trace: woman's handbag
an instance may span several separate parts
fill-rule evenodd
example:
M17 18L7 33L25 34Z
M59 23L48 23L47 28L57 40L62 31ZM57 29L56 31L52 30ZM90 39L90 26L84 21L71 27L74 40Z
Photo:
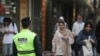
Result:
M93 52L92 45L90 42L91 41L87 41L85 46L82 46L83 52L83 56L93 56Z

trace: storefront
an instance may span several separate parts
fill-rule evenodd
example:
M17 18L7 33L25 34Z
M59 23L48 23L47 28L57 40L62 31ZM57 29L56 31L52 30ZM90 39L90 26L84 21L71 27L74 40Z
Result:
M0 0L1 1L0 5L1 3L4 9L5 9L4 14L0 15L0 17L9 17L14 21L15 21L16 24L17 22L18 30L20 31L22 29L21 24L20 22L23 17L27 17L27 16L31 18L32 22L32 26L31 30L37 33L41 40L41 42L44 41L45 43L45 17L46 13L45 15L46 11L45 9L46 5L45 7L46 0ZM45 48L45 44L43 42L42 47L44 46ZM2 39L0 39L1 41L0 43L2 44ZM0 46L2 47L2 45ZM1 48L0 50L2 50ZM2 26L2 23L1 24Z
M79 0L75 1L77 0L72 1L74 0L0 0L1 3L4 8L4 10L5 10L3 15L0 15L0 16L5 17L9 17L13 19L17 24L19 31L22 29L20 21L23 17L29 16L31 18L32 22L32 26L31 30L37 33L40 38L42 44L42 48L45 49L50 50L51 48L51 42L53 37L53 33L54 27L59 17L60 16L64 16L65 20L69 25L70 30L72 26L72 24L75 20L76 18L76 14L81 13L85 18L87 14L84 12L87 12L86 6L88 5L86 3L85 5L85 0L81 1Z

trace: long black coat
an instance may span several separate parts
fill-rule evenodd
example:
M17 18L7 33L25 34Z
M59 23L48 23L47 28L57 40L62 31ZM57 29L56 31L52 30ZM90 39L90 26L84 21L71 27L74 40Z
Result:
M93 45L92 43L93 50L96 45L96 38L95 35L92 31L88 33L84 30L82 30L78 35L76 41L77 44L80 45L79 56L83 56L83 53L82 46L86 44L83 40L88 39L88 36L92 36L91 37L95 42ZM93 54L94 54L94 53L93 52Z

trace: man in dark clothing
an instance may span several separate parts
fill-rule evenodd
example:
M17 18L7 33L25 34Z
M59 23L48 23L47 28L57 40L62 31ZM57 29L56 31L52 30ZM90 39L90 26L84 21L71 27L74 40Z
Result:
M40 41L38 36L33 32L32 32L29 30L31 22L29 19L29 17L25 17L27 18L23 18L21 22L22 22L22 27L23 27L22 31L14 36L13 45L13 56L24 56L22 55L26 56L32 56L32 52L33 54L33 56L42 56L42 50ZM31 45L32 42L31 41L32 37L33 39L33 44ZM32 35L34 36L29 36ZM19 47L20 47L20 48L19 49ZM35 54L34 55L34 53L35 53ZM26 55L26 54L27 54L28 55Z

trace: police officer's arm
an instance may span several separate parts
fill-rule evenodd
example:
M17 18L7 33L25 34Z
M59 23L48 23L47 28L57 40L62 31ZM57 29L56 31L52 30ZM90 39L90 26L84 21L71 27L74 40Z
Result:
M36 36L34 40L34 44L36 56L42 56L42 50L40 41L38 36Z
M17 56L17 51L14 41L13 42L13 56Z

